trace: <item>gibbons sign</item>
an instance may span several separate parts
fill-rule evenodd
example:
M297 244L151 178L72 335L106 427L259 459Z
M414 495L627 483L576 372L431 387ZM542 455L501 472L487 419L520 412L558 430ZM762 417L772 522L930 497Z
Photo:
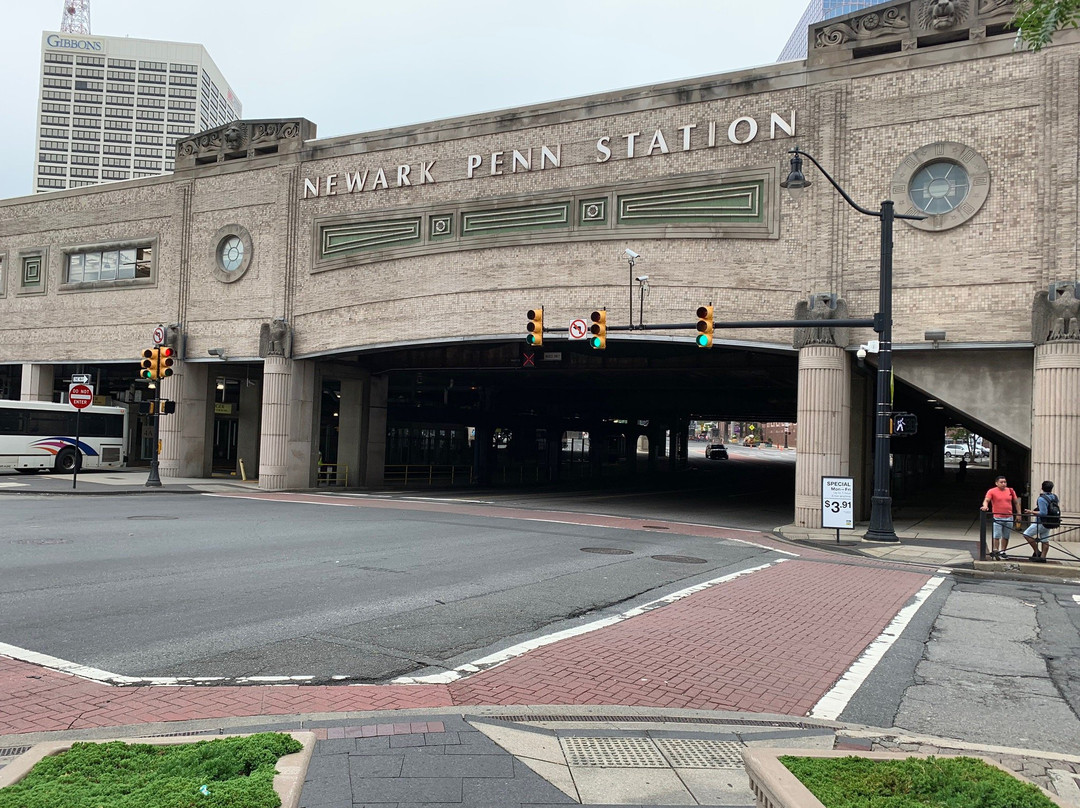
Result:
M98 40L79 38L74 38L60 34L49 34L46 38L46 44L52 48L57 48L97 52L104 51L104 43Z

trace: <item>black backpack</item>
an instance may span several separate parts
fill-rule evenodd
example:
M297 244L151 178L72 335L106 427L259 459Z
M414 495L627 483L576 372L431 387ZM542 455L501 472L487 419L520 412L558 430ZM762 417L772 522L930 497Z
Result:
M1046 509L1047 513L1042 517L1041 522L1042 526L1048 528L1055 528L1060 526L1061 522L1061 513L1057 496L1053 494L1044 494L1039 495L1045 497L1047 505Z

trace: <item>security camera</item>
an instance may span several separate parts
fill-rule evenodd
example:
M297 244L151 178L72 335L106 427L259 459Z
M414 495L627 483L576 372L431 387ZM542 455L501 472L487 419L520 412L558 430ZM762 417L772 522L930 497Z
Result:
M644 283L644 282L648 281L649 277L648 275L643 275L636 278L636 281L640 283Z
M206 351L209 355L218 357L223 359L225 355L225 349L220 347L218 348L210 348Z
M638 259L641 255L628 248L625 250L625 254L629 259L634 260Z
M860 346L856 353L858 360L862 361L866 358L867 354L866 348L864 346Z

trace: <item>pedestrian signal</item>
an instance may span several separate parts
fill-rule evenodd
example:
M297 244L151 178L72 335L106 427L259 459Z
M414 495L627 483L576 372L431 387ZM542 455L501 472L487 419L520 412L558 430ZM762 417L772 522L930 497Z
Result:
M713 309L713 305L709 305L699 307L696 312L697 318L697 328L698 334L696 340L697 346L703 348L710 348L713 344L713 336L714 328Z
M157 379L156 370L157 370L156 355L156 349L145 349L141 354L141 369L139 375L140 379L153 380Z
M592 348L599 350L606 349L606 336L607 332L606 317L606 310L602 309L591 312L591 323L590 332L592 335L590 342Z
M898 436L908 436L917 434L917 416L910 413L893 413L890 419L890 434Z
M543 344L543 307L539 307L534 309L530 309L527 314L528 321L526 330L527 330L526 342L531 346L539 346Z

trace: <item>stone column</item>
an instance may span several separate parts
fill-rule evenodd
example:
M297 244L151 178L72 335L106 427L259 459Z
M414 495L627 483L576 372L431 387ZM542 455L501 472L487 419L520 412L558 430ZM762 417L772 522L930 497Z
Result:
M209 377L210 364L181 362L176 365L174 375L158 382L161 386L162 397L176 401L176 414L161 417L160 430L162 449L159 461L159 473L162 478L173 477L203 478L211 476L212 464L213 407L210 389L212 382Z
M1055 482L1054 492L1059 495L1062 511L1074 515L1080 512L1080 340L1056 340L1036 346L1034 358L1031 487L1033 499L1045 479ZM1025 503L1025 507L1032 507L1032 503Z
M799 447L796 466L795 526L821 528L821 476L849 476L848 450L850 423L850 365L843 348L826 344L811 344L800 348L798 378L798 413Z
M27 401L52 402L54 385L54 369L52 365L23 363L22 367L20 400Z
M366 486L377 486L383 484L385 477L387 421L388 377L384 375L370 377L365 384L363 423L362 429L364 453L362 484ZM490 435L488 435L488 446L490 446ZM479 429L477 433L479 440Z
M292 362L279 355L268 355L264 361L259 473L259 489L271 491L281 490L286 487L287 469L289 400Z
M362 465L362 440L364 417L364 390L366 381L356 378L341 378L340 383L340 397L338 401L339 423L337 457L339 468L339 475L347 473L348 484L353 487L362 483L360 476Z

